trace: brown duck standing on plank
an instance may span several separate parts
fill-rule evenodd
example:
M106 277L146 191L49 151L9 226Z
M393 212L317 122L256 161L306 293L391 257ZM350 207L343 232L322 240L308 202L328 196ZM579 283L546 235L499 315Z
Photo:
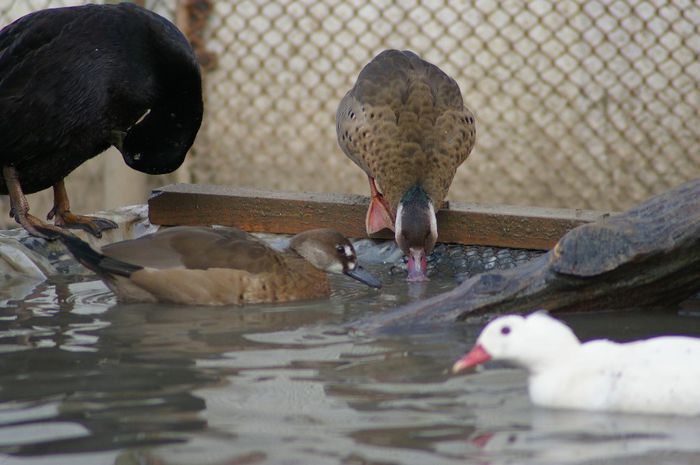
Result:
M29 214L29 206L24 194L36 192L53 186L54 206L47 218L55 218L55 225L83 229L99 237L102 230L118 227L113 221L72 214L63 179L78 166L113 145L120 150L126 163L132 168L148 174L170 173L181 165L200 127L203 110L200 69L188 41L173 24L157 14L129 3L114 5L90 5L42 10L21 18L0 30L0 164L2 168L0 194L10 194L11 216L33 235L42 236L35 226L47 227L42 221Z
M435 213L442 205L458 166L469 156L475 141L475 124L473 115L463 102L460 90L456 82L437 67L425 61L410 51L385 50L363 68L354 86L341 101L336 115L338 142L344 153L367 173L371 191L371 201L366 218L366 230L370 235L385 228L394 230L397 244L408 258L408 281L426 280L426 261L436 242L438 233Z
M326 273L345 274L371 287L380 288L381 282L358 264L354 248L346 237L331 229L316 229L303 232L293 237L285 251L276 251L250 234L235 228L213 228L180 226L165 229L136 239L119 242L105 246L100 254L73 234L40 229L48 235L57 236L80 263L97 274L120 298L128 301L159 302L198 305L215 305L278 302L325 297L331 293Z

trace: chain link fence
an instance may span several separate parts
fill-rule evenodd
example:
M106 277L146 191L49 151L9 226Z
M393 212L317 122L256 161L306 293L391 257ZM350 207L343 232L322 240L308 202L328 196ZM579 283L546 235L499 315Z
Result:
M477 116L477 144L470 158L459 169L448 198L464 201L623 210L652 195L700 175L700 4L684 0L511 1L479 0L464 2L439 1L381 0L370 3L335 0L227 1L190 1L191 7L213 7L201 37L204 48L215 58L205 76L206 118L186 168L193 181L275 189L369 193L365 175L337 148L334 117L337 105L366 62L385 48L410 49L442 68L460 84L465 101ZM0 20L9 22L8 11L80 2L0 0ZM144 2L174 19L176 2Z
M335 141L335 108L365 63L384 48L410 49L440 67L458 81L467 104L477 115L477 144L471 156L459 170L448 197L458 200L621 210L700 173L700 33L700 6L691 1L503 1L483 0L467 2L394 0L349 3L335 0L275 1L214 2L215 9L209 23L208 47L219 55L218 68L206 77L208 118L193 167L197 181L300 190L368 192L364 174L343 156Z

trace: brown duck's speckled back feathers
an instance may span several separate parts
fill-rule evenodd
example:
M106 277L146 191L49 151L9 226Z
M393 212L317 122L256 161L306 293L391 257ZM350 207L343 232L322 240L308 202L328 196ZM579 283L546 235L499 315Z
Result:
M421 184L438 209L444 200L457 168L469 156L475 141L475 129L474 116L464 104L458 84L437 67L425 61L410 51L386 50L374 58L361 72L354 87L342 99L336 115L338 141L343 152L369 175L375 179L394 212L403 194L416 184Z

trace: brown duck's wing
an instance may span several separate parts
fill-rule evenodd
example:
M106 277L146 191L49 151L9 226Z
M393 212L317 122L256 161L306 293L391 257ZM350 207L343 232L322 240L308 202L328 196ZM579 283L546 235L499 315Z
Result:
M102 252L106 255L126 262L157 269L181 268L205 270L212 268L229 268L254 273L273 272L285 266L285 262L279 253L251 235L235 228L183 227L169 228L137 239L104 246Z
M408 51L387 50L381 53L362 70L355 85L341 101L337 114L337 135L342 151L378 182L385 195L394 208L407 188L421 182L436 203L444 199L457 167L467 158L473 146L475 136L473 115L464 105L458 85L440 69Z
M336 116L338 141L343 152L369 175L376 178L382 159L397 152L399 140L398 121L403 99L407 89L406 61L400 51L384 51L363 68L354 86L340 102Z

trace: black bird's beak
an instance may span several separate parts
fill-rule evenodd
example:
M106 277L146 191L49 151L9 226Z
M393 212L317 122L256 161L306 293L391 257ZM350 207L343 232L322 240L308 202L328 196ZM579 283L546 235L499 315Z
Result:
M343 273L371 287L376 288L381 288L381 281L371 273L365 269L358 265L356 265L354 269L346 271Z

